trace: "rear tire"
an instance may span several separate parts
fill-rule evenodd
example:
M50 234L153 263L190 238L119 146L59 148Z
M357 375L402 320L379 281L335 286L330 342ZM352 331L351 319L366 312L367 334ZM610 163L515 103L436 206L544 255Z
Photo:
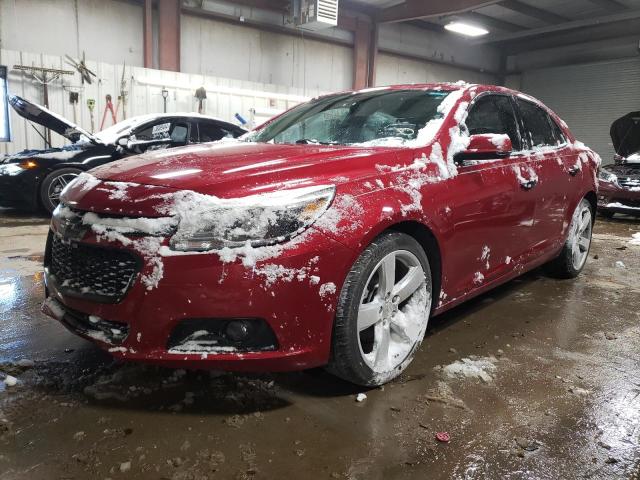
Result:
M62 168L54 171L45 177L40 186L40 201L42 206L48 213L52 213L58 204L61 191L65 188L65 186L82 172L82 169L72 168Z
M587 260L591 244L592 234L592 229L594 221L594 214L592 205L588 200L583 198L575 210L569 230L569 233L560 255L545 266L547 273L554 277L567 279L576 277L582 270Z
M420 244L411 236L398 232L388 232L379 236L365 249L352 267L346 278L339 297L333 334L331 359L327 368L331 373L355 384L369 387L381 385L400 375L412 360L422 342L431 310L432 280L428 258Z

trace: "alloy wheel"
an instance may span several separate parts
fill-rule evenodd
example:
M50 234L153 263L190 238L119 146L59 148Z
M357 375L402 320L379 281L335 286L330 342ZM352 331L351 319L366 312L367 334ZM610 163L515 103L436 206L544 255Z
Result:
M51 182L48 188L47 195L52 205L57 206L60 199L60 195L62 191L71 181L77 177L77 173L65 173L54 178Z
M592 234L592 215L591 210L588 205L581 204L578 208L574 217L573 224L573 229L571 233L571 250L573 267L577 270L581 269L586 261L590 246Z
M386 255L373 270L365 286L359 308L357 322L359 345L363 360L375 373L389 372L399 366L413 350L415 345L421 341L427 324L431 303L430 295L431 285L427 285L424 269L416 256L411 252L404 250L397 250Z

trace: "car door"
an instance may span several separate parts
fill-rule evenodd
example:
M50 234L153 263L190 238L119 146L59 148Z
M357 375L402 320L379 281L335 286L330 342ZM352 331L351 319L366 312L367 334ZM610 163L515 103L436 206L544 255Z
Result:
M530 241L530 228L535 212L535 200L524 192L519 184L515 169L520 169L525 157L522 151L522 144L512 97L508 95L489 93L477 97L469 106L466 127L470 135L479 134L507 134L513 143L513 152L505 158L496 157L482 160L464 161L463 157L457 156L458 174L452 180L452 186L441 200L446 205L453 231L448 243L448 258L445 268L445 276L454 283L448 285L448 297L461 296L511 272L519 259L528 248Z
M538 180L534 190L537 200L534 224L532 232L533 242L531 255L536 256L556 247L564 229L563 224L566 218L572 180L581 174L582 166L578 159L573 157L573 152L561 130L545 109L526 99L516 98L517 107L520 117L524 140L528 146L529 151L527 162L531 170L535 172Z

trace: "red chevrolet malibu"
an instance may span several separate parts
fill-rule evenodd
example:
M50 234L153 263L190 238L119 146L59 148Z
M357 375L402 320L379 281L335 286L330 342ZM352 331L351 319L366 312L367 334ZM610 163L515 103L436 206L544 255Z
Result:
M258 371L280 371L325 366L333 373L358 385L379 385L401 374L416 354L430 318L542 264L559 277L575 277L587 260L596 205L598 156L576 140L563 122L536 99L504 88L457 83L385 87L323 96L289 110L239 141L198 145L132 157L89 171L67 187L53 216L45 258L46 300L42 309L71 329L121 358L179 367Z

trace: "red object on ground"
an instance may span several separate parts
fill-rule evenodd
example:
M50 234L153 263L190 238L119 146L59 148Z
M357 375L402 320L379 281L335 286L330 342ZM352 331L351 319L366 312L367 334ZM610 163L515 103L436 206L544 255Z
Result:
M118 233L107 237L90 228L71 241L81 252L64 243L83 226L69 218L54 218L45 260L47 292L67 314L62 321L68 328L122 359L149 362L175 367L255 371L303 370L328 364L336 307L345 278L364 249L381 233L393 229L412 234L436 251L431 254L436 315L556 258L565 244L574 212L583 198L596 200L597 155L579 143L555 113L526 96L545 122L554 123L563 142L544 148L530 148L530 133L510 145L498 136L494 158L484 151L464 152L471 160L454 162L454 155L465 149L456 136L467 110L487 96L503 99L517 113L522 94L497 86L431 84L394 86L375 94L396 90L458 91L458 96L430 140L392 146L316 144L312 141L295 144L242 142L161 150L111 163L91 171L95 182L74 182L63 192L62 201L77 213L93 212L112 222L122 218L159 217L165 197L188 190L226 200L298 187L335 185L335 198L325 214L334 224L319 221L299 233L295 241L282 240L280 253L247 266L238 258L219 255L218 251L178 252L171 249L172 231L150 238L144 245L139 236ZM237 351L230 347L211 352L170 348L175 338L197 341L201 321L246 321L233 326L237 335L250 326L274 341L266 347ZM81 283L87 276L100 274L107 268L105 285L116 283L119 297L106 301L90 297ZM52 261L67 262L56 268L74 275L69 282L57 284L51 269ZM84 259L83 270L76 273L77 263L65 259L88 254L98 267ZM162 244L163 256L150 255L139 247ZM409 128L404 123L391 125L392 134L404 134ZM128 283L118 284L125 268L135 272ZM145 287L144 280L158 278L157 284ZM114 335L124 339L116 344L106 341ZM475 134L475 145L489 145ZM406 178L418 175L417 187ZM581 160L581 170L571 170ZM98 326L105 332L91 333ZM514 121L514 129L525 129Z
M436 439L440 442L447 443L450 441L450 437L449 433L445 432L437 432L436 435Z

